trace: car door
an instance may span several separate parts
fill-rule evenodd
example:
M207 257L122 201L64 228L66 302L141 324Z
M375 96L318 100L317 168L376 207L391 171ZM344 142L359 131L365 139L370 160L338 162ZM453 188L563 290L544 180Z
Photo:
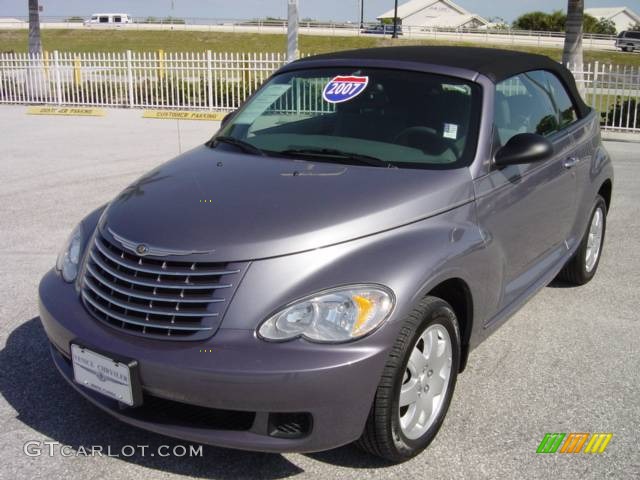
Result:
M559 116L559 130L561 135L572 136L574 146L564 160L564 165L576 182L574 208L569 222L570 227L566 239L569 249L577 248L577 244L581 241L585 227L584 222L588 219L592 205L590 201L585 203L586 196L591 195L590 189L586 187L591 185L591 159L594 153L593 134L593 122L579 122L578 113L571 95L561 80L553 72L545 72L549 87L550 93Z
M507 306L519 297L566 254L567 248L565 241L570 232L575 211L576 184L567 161L574 148L572 137L563 133L559 126L558 113L550 94L544 72L528 72L508 79L496 85L494 122L495 142L494 153L514 136L520 133L536 133L547 137L554 146L554 155L548 160L522 165L514 165L503 168L494 167L489 174L475 181L478 221L486 236L489 248L494 250L494 258L500 258L500 271L495 273L494 280L500 283L500 295L496 300L496 311Z

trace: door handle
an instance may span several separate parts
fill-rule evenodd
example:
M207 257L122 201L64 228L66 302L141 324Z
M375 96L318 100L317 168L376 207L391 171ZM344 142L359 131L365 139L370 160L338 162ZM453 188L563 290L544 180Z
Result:
M579 161L579 159L575 157L570 157L563 161L563 167L566 169L570 169L577 165Z

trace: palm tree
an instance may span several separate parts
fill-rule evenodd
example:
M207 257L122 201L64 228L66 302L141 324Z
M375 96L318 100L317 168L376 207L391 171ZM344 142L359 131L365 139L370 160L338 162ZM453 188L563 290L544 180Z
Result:
M584 0L568 0L568 5L566 23L566 31L562 61L565 65L569 64L575 69L579 71L582 69L583 61L583 50L582 46L583 32Z
M38 0L28 0L29 18L29 33L28 37L29 45L29 53L32 55L38 55L42 53L42 48L40 32L40 28L39 9Z
M27 78L25 82L25 89L31 99L46 98L49 93L50 86L44 64L42 60L42 47L40 30L39 4L38 0L28 0L29 18L29 25L28 40L29 54L32 59L29 64L31 66L27 70Z

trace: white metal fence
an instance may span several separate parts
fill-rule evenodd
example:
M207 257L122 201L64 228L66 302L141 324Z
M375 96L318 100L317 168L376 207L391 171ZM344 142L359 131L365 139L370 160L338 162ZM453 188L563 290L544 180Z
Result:
M585 101L593 108L600 113L601 125L604 129L634 132L640 132L640 67L613 65L596 63L590 64L585 64L582 70L572 69Z
M37 104L147 108L172 108L228 111L236 108L287 60L282 53L218 53L210 51L191 53L166 53L162 51L141 53L127 51L120 53L69 53L55 52L39 56L11 53L0 54L0 103ZM582 69L572 68L586 102L600 112L602 128L626 131L640 132L640 67L620 66L596 63L584 65ZM312 108L317 108L317 95L313 94L305 104Z
M166 53L162 51L145 53L128 52L114 53L64 53L55 51L41 56L30 56L26 54L0 54L0 103L16 103L124 107L144 107L230 110L235 108L277 69L285 63L285 56L281 54L258 53L254 54L205 52L191 53Z

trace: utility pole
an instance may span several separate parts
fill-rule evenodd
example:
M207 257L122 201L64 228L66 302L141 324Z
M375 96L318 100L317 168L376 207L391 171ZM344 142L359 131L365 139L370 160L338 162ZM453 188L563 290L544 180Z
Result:
M398 30L397 32L398 26L398 0L395 0L394 18L393 31L392 38L397 39L398 37Z
M299 59L298 38L299 23L298 4L298 0L288 0L288 19L287 26L288 24L287 47L287 61L290 62Z
M360 28L361 30L364 29L364 0L360 0Z
M39 8L38 0L28 0L29 20L28 49L30 55L39 55L42 53L42 49L40 29Z

